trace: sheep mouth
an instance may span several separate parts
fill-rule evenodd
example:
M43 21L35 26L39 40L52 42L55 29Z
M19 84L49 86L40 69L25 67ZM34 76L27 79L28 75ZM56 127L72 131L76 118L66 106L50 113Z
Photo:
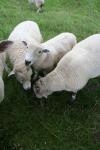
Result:
M48 91L46 94L41 93L40 89L38 87L37 88L35 84L33 89L35 94L37 98L41 99L42 98L46 98L47 100L49 93L48 95Z

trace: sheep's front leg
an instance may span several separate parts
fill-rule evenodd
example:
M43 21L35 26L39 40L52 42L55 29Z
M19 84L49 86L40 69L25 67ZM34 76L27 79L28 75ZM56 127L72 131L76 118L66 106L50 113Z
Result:
M76 100L77 92L72 92L71 95L71 99L70 97L69 103L71 104Z
M37 13L39 13L43 11L43 4L41 4L41 6L37 9Z
M72 101L75 101L76 99L76 97L77 93L72 93Z
M40 13L41 12L41 8L40 6L37 10L37 13Z
M29 3L29 9L32 10L33 10L33 4L31 3Z

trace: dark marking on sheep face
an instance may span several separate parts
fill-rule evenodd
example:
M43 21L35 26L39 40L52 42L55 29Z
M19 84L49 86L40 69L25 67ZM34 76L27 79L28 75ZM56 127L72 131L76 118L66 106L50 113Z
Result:
M47 49L43 49L42 52L44 53L46 53L51 52Z
M10 40L6 41L2 41L0 44L0 52L4 52L8 47L9 45L13 44L13 41L8 41Z
M25 46L27 46L27 42L26 41L22 41Z

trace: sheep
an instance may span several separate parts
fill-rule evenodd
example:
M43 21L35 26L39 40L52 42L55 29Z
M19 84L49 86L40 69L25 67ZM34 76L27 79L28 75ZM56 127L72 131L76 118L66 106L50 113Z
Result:
M28 45L32 45L34 49L34 45L36 44L38 44L42 41L42 37L38 26L35 22L31 21L25 21L17 25L11 33L8 38L9 41L12 41L12 45L8 45L6 52L7 50L7 55L10 59L11 65L12 63L13 68L9 75L10 76L15 74L16 77L18 81L22 84L24 89L27 90L31 88L31 81L30 83L32 72L31 68L27 67L25 64L25 55L27 48Z
M32 5L32 4L36 4L35 5L37 9L37 13L41 12L42 10L42 8L44 4L44 0L28 0L30 7L31 9Z
M73 47L76 43L76 37L75 35L71 33L65 32L66 33L62 33L51 39L46 42L39 44L41 45L36 48L37 49L32 50L31 46L30 49L29 47L30 51L27 52L25 58L26 64L31 65L32 65L32 66L37 74L35 75L34 80L35 80L38 75L40 71L42 71L44 75L48 73L49 72L54 69L54 68L62 57L73 48Z
M100 38L100 34L95 34L78 43L75 47L60 60L56 68L50 73L45 77L40 79L35 83L34 87L34 91L35 93L38 98L46 97L56 91L61 91L63 90L73 92L71 100L73 101L76 99L76 95L78 91L84 87L87 83L89 79L94 78L100 76Z
M35 45L39 43L43 42L42 36L38 25L36 22L32 21L24 21L20 23L16 26L15 27L11 33L8 38L8 40L13 41L26 41L24 42L26 45L29 44L35 43Z
M6 55L6 53L2 51L4 51L4 47L6 50L6 46L9 44L10 46L11 42L7 41L8 42L1 42L0 45L0 103L3 101L4 97L4 84L2 76L3 76L3 72L5 67ZM5 44L4 45L4 43L5 43Z

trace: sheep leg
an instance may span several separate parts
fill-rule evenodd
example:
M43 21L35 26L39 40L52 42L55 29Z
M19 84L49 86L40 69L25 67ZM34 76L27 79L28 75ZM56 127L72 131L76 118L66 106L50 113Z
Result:
M43 4L40 4L42 5L38 8L37 13L39 13L43 11L42 6L43 8Z
M37 13L40 13L41 12L41 8L40 7L37 9Z
M32 3L29 3L29 7L31 11L33 8Z
M72 101L76 100L76 97L77 93L72 93Z
M72 104L76 99L77 92L72 92L71 97L69 101L70 104Z

